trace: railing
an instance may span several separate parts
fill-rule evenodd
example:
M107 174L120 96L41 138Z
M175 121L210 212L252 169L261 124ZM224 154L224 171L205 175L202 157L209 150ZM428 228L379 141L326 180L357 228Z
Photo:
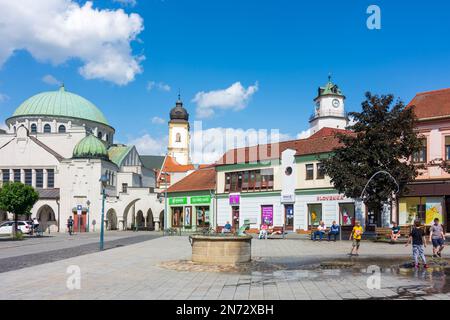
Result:
M318 112L310 116L310 121L320 117L342 117L346 118L348 117L348 113L344 112L334 111L328 111L326 112Z

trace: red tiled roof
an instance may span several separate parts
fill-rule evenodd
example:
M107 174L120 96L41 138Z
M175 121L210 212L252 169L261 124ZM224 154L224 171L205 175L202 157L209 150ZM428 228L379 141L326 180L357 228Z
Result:
M415 96L413 100L409 103L407 107L413 107L416 115L419 120L433 118L446 117L450 117L450 88L445 89L437 90L427 92L419 93Z
M205 169L200 169L190 174L175 184L168 188L167 192L171 193L172 192L198 191L214 190L216 185L216 172L214 166L211 166Z
M282 142L272 144L260 145L229 150L216 164L219 165L223 165L261 161L280 159L281 153L288 149L296 150L296 156L315 154L330 152L340 145L336 133L350 134L351 131L339 129L323 128L309 138Z
M163 171L166 172L172 173L177 172L185 172L190 171L195 169L193 165L182 165L177 162L173 157L169 156L167 156L165 162L164 161Z

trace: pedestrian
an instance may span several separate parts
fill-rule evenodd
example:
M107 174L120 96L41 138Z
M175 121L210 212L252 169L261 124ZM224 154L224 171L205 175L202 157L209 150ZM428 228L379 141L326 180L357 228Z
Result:
M440 257L445 245L445 236L442 224L440 224L439 219L435 218L433 223L430 228L430 242L432 243L433 247L433 258Z
M359 221L356 221L351 233L350 236L349 240L351 240L353 239L352 245L352 249L349 255L352 256L352 255L359 256L359 253L358 253L360 246L360 242L362 237L363 231L363 229Z
M420 220L415 220L413 228L411 231L407 242L406 247L412 242L413 253L413 257L416 269L419 268L419 257L424 264L424 269L428 268L424 252L424 248L426 248L426 239L425 234L422 228L420 228Z
M73 231L73 227L74 221L72 217L73 216L70 216L67 222L68 232L69 230L69 235L72 235Z
M264 222L261 226L258 239L267 239L268 231L268 225L265 223Z
M337 221L333 221L332 226L331 224L330 230L328 234L328 241L331 241L331 236L335 237L334 238L334 242L336 242L337 236L339 235L340 231L340 226L335 222Z
M39 222L37 218L35 217L32 221L32 228L33 232L37 232L39 227Z

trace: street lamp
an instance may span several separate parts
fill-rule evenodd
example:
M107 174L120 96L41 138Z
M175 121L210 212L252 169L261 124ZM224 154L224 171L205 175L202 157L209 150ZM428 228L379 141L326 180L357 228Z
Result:
M99 181L101 182L102 186L102 203L101 222L100 242L100 250L101 252L104 248L104 214L105 206L106 190L106 186L108 179L106 175L102 175Z
M168 214L167 209L168 209L167 202L168 202L167 195L167 191L168 187L167 182L167 177L168 173L166 172L161 172L161 175L163 175L162 180L164 180L165 184L164 199L165 204L164 215L164 225L163 232L164 234L164 229L167 229L168 222L167 218Z
M86 232L89 232L90 230L90 225L89 227L90 221L90 205L91 203L88 199L86 203L87 205L87 223Z

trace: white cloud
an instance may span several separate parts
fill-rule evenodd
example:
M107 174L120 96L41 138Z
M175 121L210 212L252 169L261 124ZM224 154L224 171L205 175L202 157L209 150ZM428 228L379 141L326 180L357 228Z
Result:
M0 93L0 103L2 103L8 100L9 100L9 96L5 95L7 94Z
M160 91L166 92L170 92L171 91L171 87L169 85L162 82L149 81L147 84L147 89L148 91L152 91L152 90L156 89Z
M135 0L113 0L113 2L115 2L125 6L128 6L133 7L137 5L137 1Z
M215 128L211 128L203 130L200 120L194 123L194 129L191 133L191 157L193 162L203 164L213 163L220 159L227 151L231 149L252 146L260 144L276 143L282 141L293 140L290 135L281 133L276 129L266 130L231 128L223 128L219 127Z
M1 15L0 13L0 67L18 50L26 50L37 60L41 62L50 62L55 65L61 64L71 59L79 59L83 64L79 70L80 74L87 79L101 79L121 85L125 85L134 80L136 75L142 72L141 62L145 57L133 55L130 43L134 41L143 29L143 20L137 13L128 14L122 9L115 10L94 8L91 0L81 5L73 0L22 0L18 1L0 0Z
M198 105L196 110L198 118L208 118L213 116L215 112L215 109L236 111L244 109L253 95L258 91L259 87L257 81L254 86L249 86L246 90L239 81L237 82L226 89L207 92L199 92L192 101Z
M311 136L311 131L312 130L308 129L306 130L305 130L297 134L296 138L299 139L305 139Z
M57 86L62 84L62 82L57 79L53 76L49 74L47 75L45 75L42 79L43 82L47 84Z
M141 155L164 155L167 149L168 137L153 137L147 133L139 137L130 137L128 140L127 145L135 145L138 151Z
M154 117L153 117L151 121L152 121L153 124L161 125L167 123L165 122L167 121L162 118L156 116Z

